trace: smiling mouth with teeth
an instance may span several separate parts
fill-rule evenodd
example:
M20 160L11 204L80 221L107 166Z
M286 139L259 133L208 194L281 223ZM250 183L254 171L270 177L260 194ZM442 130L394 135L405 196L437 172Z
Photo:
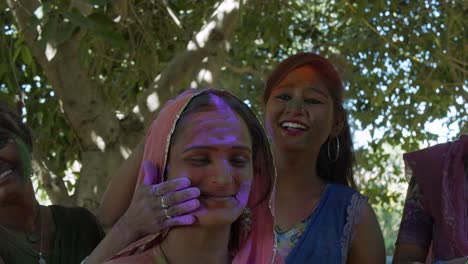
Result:
M10 175L13 171L14 170L9 169L7 170L6 170L1 173L0 174L0 179L2 179Z
M281 124L281 127L285 129L295 129L306 130L306 127L303 125L297 123L289 122L285 122Z

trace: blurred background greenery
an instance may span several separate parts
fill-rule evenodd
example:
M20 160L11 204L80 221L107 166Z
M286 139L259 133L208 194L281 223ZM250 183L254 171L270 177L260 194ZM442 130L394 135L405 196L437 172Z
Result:
M84 206L94 210L112 174L144 134L145 129L165 101L187 87L214 86L234 92L262 116L261 96L265 79L276 64L289 55L304 51L319 53L332 61L340 73L346 86L346 107L349 112L357 155L357 177L360 190L368 196L376 211L384 233L388 255L392 255L407 186L402 159L402 153L457 138L460 133L468 131L468 102L466 26L467 1L350 0L318 1L291 0L287 1L236 0L214 1L65 0L61 1L8 0L0 2L0 20L2 31L0 35L0 98L8 102L22 114L26 123L34 131L34 160L36 193L41 202Z

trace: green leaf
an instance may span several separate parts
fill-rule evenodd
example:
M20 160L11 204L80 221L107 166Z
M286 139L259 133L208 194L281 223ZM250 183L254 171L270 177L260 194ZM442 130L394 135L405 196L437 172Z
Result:
M8 63L0 63L0 78L1 78L9 71L9 67Z
M58 28L56 36L56 41L57 45L58 45L70 39L74 32L77 27L77 26L71 23L67 23L63 22L58 27Z
M88 17L92 20L94 25L93 31L96 32L96 35L111 43L111 44L122 48L126 47L127 43L123 37L115 28L115 23L108 18L104 15L98 14L94 14Z
M113 45L117 46L121 48L125 48L127 44L125 40L118 32L114 31L101 31L96 33L105 40L110 42L111 45Z
M24 63L28 66L32 64L33 62L33 58L29 49L27 46L23 46L21 49L21 56Z
M85 29L89 29L94 27L95 26L93 21L84 16L80 13L73 11L71 12L67 11L63 11L62 14L65 17L70 20L71 23Z
M58 20L56 16L50 18L49 19L45 25L44 25L41 38L41 42L46 43L52 40L55 41L56 37L57 30L58 26Z
M11 91L10 92L10 93L15 94L18 92L18 87L15 81L11 78L7 78L6 80L7 86L7 90Z
M93 25L94 25L93 29L96 31L107 31L114 30L115 23L111 20L105 15L96 13L89 16L89 20L92 21Z
M87 0L87 2L93 5L102 6L103 6L109 3L109 0Z
M88 44L82 41L79 46L78 51L78 55L79 61L82 66L87 67L89 63Z
M34 15L29 17L26 27L26 30L33 32L36 31L36 27L41 24L41 20L40 20L35 16Z
M17 49L22 46L23 42L24 42L24 38L22 37L20 37L16 39L14 43L14 48Z
M68 191L71 191L74 187L74 185L69 181L64 181L64 182L66 186Z
M0 92L0 100L3 102L7 103L8 105L12 105L12 101L11 98L12 100L11 96L10 96L6 93Z
M12 62L16 62L16 61L21 52L22 48L20 47L19 47L15 49L12 60L14 61Z

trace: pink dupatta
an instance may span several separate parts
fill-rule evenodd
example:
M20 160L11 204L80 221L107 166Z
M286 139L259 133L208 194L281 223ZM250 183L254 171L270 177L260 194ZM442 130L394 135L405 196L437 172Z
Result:
M271 153L267 145L256 152L258 158L254 157L255 170L253 183L248 202L248 206L252 212L251 221L251 229L246 239L240 239L239 250L235 256L232 263L281 263L281 259L276 256L276 244L274 234L274 225L273 214L271 210L271 195L274 189L275 173ZM164 169L166 166L169 149L170 140L175 128L177 121L184 110L193 98L202 93L210 93L216 91L211 89L199 90L191 89L186 91L174 99L167 102L156 118L153 122L147 134L143 159L144 161L149 160L160 169ZM164 238L162 234L151 234L134 243L109 260L107 263L154 263L154 250ZM137 183L137 187L143 184L145 177L144 170L140 169ZM148 182L144 184L157 184L166 180L160 177L153 182Z
M433 218L434 222L432 238L433 240L433 253L436 259L446 260L468 255L468 180L465 174L464 162L468 157L468 135L462 135L457 141L441 144L421 150L405 154L404 158L412 170L413 175L423 194L423 205Z

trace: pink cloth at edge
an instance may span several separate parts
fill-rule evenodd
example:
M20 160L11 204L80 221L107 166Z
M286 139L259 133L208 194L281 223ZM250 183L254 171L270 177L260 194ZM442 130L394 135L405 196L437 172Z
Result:
M276 246L273 228L274 224L273 215L269 206L271 194L274 190L274 169L271 154L266 147L261 150L257 151L257 155L264 155L270 161L264 160L259 162L260 170L256 171L253 182L247 206L251 209L252 215L251 230L247 239L241 241L240 249L234 258L232 263L282 263L282 259L276 255ZM212 89L199 90L191 89L186 91L174 99L167 102L156 118L153 122L147 134L143 159L144 161L148 160L157 166L159 170L166 167L167 156L170 140L177 121L180 115L188 104L193 98L201 93L208 92ZM114 264L119 263L150 263L154 262L152 255L151 249L157 246L161 240L160 234L153 234L145 237L134 243L106 262ZM143 184L145 177L143 169L140 170L137 182L137 187ZM156 184L166 180L161 177L154 182L144 184ZM267 198L258 196L266 191L270 193ZM145 248L144 252L134 254L135 250Z
M405 154L404 158L411 168L413 175L423 194L423 206L432 216L434 220L432 252L435 260L447 260L468 255L468 211L467 190L468 186L464 166L464 161L468 156L468 135L462 135L457 141L441 144L421 150Z

